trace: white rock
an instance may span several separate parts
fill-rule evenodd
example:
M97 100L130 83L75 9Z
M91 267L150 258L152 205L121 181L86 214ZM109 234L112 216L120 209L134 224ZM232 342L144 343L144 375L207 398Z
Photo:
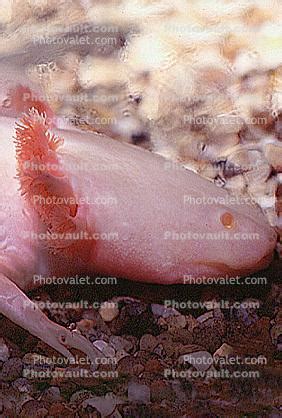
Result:
M93 345L99 350L107 357L110 358L115 356L115 351L113 347L103 340L97 340L93 342Z

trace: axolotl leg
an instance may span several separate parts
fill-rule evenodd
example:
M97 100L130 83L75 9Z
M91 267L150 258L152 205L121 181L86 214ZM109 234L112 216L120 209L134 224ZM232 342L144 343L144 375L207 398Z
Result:
M68 348L73 348L85 353L93 364L95 364L95 359L102 354L84 337L75 331L71 331L53 322L39 309L37 305L33 302L7 277L0 273L0 312L16 324L27 330L32 334L37 337L56 350L71 361L74 358Z

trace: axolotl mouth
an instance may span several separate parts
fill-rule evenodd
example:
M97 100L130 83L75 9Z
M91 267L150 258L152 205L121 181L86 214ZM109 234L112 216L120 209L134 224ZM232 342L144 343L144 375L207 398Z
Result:
M256 264L253 264L249 266L250 267L246 266L241 269L236 269L229 265L221 263L214 262L204 263L198 263L198 266L202 266L205 269L209 269L210 271L214 271L214 277L224 276L226 275L232 277L245 276L255 271L259 271L264 269L268 267L271 262L273 258L273 251L270 251L269 254L265 255L262 259L258 260ZM185 283L188 282L186 278Z

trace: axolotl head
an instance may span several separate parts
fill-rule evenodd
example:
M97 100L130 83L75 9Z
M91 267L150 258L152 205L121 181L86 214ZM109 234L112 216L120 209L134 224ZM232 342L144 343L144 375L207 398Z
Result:
M209 271L216 275L220 273L236 274L243 275L263 269L271 262L274 250L277 240L277 235L274 228L270 226L265 216L260 209L247 197L232 197L228 193L221 189L214 190L210 189L204 202L192 209L190 205L190 216L193 216L198 225L195 238L199 241L194 249L198 252L198 258L196 254L192 256L197 262L203 271ZM208 204L209 201L213 201L216 203ZM198 221L201 216L201 222Z
M134 147L113 141L108 138L92 136L91 142L84 136L77 133L64 132L65 142L62 160L66 163L69 155L78 155L80 160L88 162L89 169L87 183L84 176L68 172L74 183L79 184L80 194L87 195L91 189L98 195L113 189L116 203L112 210L92 205L89 209L88 225L95 225L96 231L104 232L106 224L107 230L116 232L119 238L117 241L98 241L93 256L93 266L105 274L115 272L117 276L137 280L164 283L182 283L184 275L189 274L196 276L204 274L217 276L223 273L243 275L263 268L270 262L277 238L274 230L269 224L259 207L246 199L232 200L227 191L223 190L192 172L179 167L173 171L166 167L167 161L161 157ZM94 167L101 166L115 166L118 162L119 170L108 170L107 175L102 171L98 172ZM199 198L201 204L191 204L188 196ZM73 146L79 142L78 149Z

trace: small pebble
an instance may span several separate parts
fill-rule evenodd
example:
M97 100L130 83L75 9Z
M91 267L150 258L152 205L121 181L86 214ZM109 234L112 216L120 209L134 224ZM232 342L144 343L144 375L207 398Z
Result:
M92 329L95 324L95 322L93 320L89 319L83 319L79 321L76 326L77 329L82 332L88 332Z
M152 351L155 353L160 357L162 358L162 359L166 357L166 353L163 345L162 344L158 344L156 348Z
M70 400L70 404L72 404L76 407L80 407L78 406L84 401L89 398L93 395L92 392L91 392L87 390L81 390L76 392L75 392L71 395Z
M93 342L93 345L105 355L106 357L111 358L115 356L115 349L109 344L103 340L97 340Z
M60 388L56 386L51 386L45 390L40 397L40 400L44 400L44 401L53 403L62 401L63 399L61 395Z
M189 364L195 368L197 370L203 372L207 371L213 364L213 358L211 354L209 352L205 351L196 351L198 352L193 352L182 355L179 357L178 362L181 365Z
M48 418L51 417L53 418L66 417L74 418L74 415L72 415L71 410L68 406L65 405L65 403L59 402L54 402L56 403L52 403L49 410ZM93 418L95 418L95 415L94 415L90 417Z
M48 357L41 355L37 353L29 353L25 354L22 360L25 365L46 365L50 365L51 361Z
M188 344L192 344L193 340L193 335L191 331L187 329L178 328L174 328L174 329L169 330L170 335L171 335L174 342L186 345Z
M235 352L234 351L233 347L225 343L223 343L215 352L213 356L216 357L225 357L230 355Z
M155 374L163 374L165 366L164 368L164 366L159 359L150 359L146 362L145 367L145 371L148 372Z
M17 378L12 384L13 387L18 391L22 393L25 393L32 394L34 391L33 385L26 379L24 378Z
M119 316L113 321L111 323L111 330L113 334L118 335L122 335L129 334L141 339L142 334L149 333L154 334L158 332L159 328L156 322L156 319L152 313L150 309L148 309L148 305L142 302L134 300L127 300L122 308L121 308Z
M6 344L3 338L0 338L0 361L4 362L8 360L10 355L8 346Z
M215 351L222 345L224 336L226 331L226 325L225 321L212 319L201 323L193 331L193 341L194 343L206 348L208 351L213 352Z
M135 357L131 356L129 356L122 358L118 363L117 370L120 375L123 375L138 376L144 371L144 367L140 360Z
M2 369L0 373L0 378L4 381L12 381L18 378L22 375L23 364L20 358L9 358L3 365Z
M150 388L146 385L134 382L135 381L130 381L128 385L128 398L129 402L133 402L145 404L149 403L151 394L150 393Z
M110 344L117 350L123 350L127 352L130 352L133 348L133 342L128 339L124 338L120 336L111 336L109 340Z
M116 351L116 355L115 357L117 362L119 362L122 358L130 356L131 355L126 352L127 351L122 350L118 350L120 351Z
M99 310L99 312L102 318L105 322L110 322L114 320L119 314L119 309L117 306L110 304L112 305L103 305Z
M180 314L176 309L172 308L165 307L164 305L156 304L151 304L151 309L153 314L157 317L161 317L166 318L177 315L181 315Z
M112 393L108 393L104 396L99 396L93 397L93 396L89 399L88 399L83 402L83 406L84 408L88 406L88 405L92 406L104 417L109 415L113 413L116 408L116 407L121 401Z
M160 345L161 344L166 355L166 356L171 357L178 357L179 353L180 348L181 350L182 344L173 341L173 337L171 334L167 333L163 333L156 337Z
M45 417L48 415L48 411L42 403L42 402L35 400L30 400L24 404L22 408L22 410L19 416L19 417L23 418L27 417L32 418L38 418Z
M201 323L202 323L214 317L213 311L209 311L203 314L198 317L197 316L197 321Z
M191 331L193 331L193 330L197 325L198 327L198 322L196 318L195 318L191 315L186 315L186 328Z
M168 325L168 328L169 330L174 329L181 329L185 328L186 324L186 317L183 315L179 315L175 316L168 317L166 321Z
M259 318L258 314L257 313L260 306L261 305L259 300L251 299L246 299L237 307L231 308L231 316L235 319L240 321L244 323L244 325L248 326L255 323Z
M154 350L158 344L158 339L154 336L150 334L146 334L142 336L140 340L140 350L145 351L150 351L150 352Z

